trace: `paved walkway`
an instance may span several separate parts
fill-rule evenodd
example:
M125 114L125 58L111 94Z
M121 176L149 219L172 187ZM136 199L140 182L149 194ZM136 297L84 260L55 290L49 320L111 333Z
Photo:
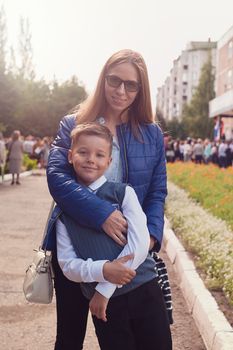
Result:
M25 270L27 266L31 261L33 248L39 245L44 226L51 201L47 188L45 175L34 175L22 178L22 186L11 186L8 181L0 185L0 268L0 350L40 350L44 348L48 350L52 350L54 342L56 321L55 312L55 306L54 301L50 306L31 304L27 303L24 298L22 291L22 286ZM178 286L177 278L164 252L162 254L167 263L172 288L174 304L174 318L175 322L172 328L174 350L204 350L205 348L192 318L189 314L181 292ZM84 350L94 350L99 349L95 336L91 318L89 318L89 322L87 334L85 342Z

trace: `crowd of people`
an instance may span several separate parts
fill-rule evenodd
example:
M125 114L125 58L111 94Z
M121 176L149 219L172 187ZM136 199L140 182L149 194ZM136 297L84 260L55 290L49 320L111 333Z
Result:
M212 163L217 165L223 169L228 167L233 166L233 140L227 141L223 139L218 141L211 141L207 138L204 140L200 139L202 138L194 139L188 137L186 140L173 139L169 136L165 136L164 140L165 144L166 156L167 162L183 161L185 162L192 161L198 164L207 164Z
M211 141L207 138L204 140L200 138L196 139L188 137L186 140L172 139L172 137L165 134L164 137L165 152L167 162L181 161L186 162L192 161L198 164L207 164L212 163L217 165L222 169L233 166L233 140L229 141L225 141L224 139L217 141ZM7 162L8 164L8 170L12 175L12 179L11 184L20 184L19 178L22 167L23 154L27 154L30 159L36 159L38 168L47 168L49 151L53 141L53 137L44 137L42 138L29 135L25 137L21 135L20 131L14 130L10 138L4 138L3 134L0 131L0 171L3 176Z
M7 167L10 174L12 174L12 178L11 185L15 184L20 185L20 173L22 169L23 157L24 153L28 155L30 159L36 159L38 168L47 168L48 158L51 143L53 141L51 137L46 137L42 138L29 135L24 138L19 130L14 130L10 138L4 138L3 134L0 131L0 167L2 178Z

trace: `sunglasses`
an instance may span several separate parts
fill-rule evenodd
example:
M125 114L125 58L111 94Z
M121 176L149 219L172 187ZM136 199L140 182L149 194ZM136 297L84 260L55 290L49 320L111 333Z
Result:
M118 88L123 82L125 90L128 92L136 92L138 91L140 87L140 83L136 81L130 80L123 80L117 76L113 75L107 75L106 78L106 80L109 86L114 88Z

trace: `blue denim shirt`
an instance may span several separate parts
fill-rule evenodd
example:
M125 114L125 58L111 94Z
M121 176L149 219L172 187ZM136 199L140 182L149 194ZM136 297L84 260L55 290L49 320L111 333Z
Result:
M105 175L108 181L117 182L123 182L123 172L122 165L120 157L120 148L116 137L113 137L113 142L112 157L112 161L108 169L106 170Z

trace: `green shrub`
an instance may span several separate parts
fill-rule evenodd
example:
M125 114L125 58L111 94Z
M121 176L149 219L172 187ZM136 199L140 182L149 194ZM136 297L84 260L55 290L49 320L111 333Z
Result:
M31 170L37 168L37 160L33 159L30 159L28 155L26 154L24 154L23 159L23 168L26 170Z

